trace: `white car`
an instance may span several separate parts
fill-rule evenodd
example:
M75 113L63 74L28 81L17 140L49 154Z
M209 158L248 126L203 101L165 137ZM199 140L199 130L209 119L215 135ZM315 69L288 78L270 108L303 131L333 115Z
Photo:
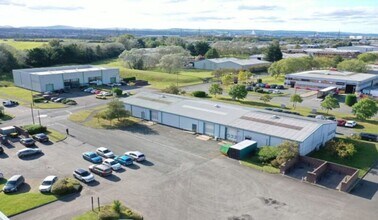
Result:
M101 156L107 158L114 158L115 156L113 152L108 149L104 147L101 147L96 149L96 153Z
M92 90L95 90L91 87L85 89L82 91L90 93Z
M113 159L105 159L102 164L106 165L110 167L114 170L119 170L121 168L121 164L116 161Z
M144 154L138 151L127 151L129 152L125 152L125 156L126 155L132 158L136 161L140 162L145 160L146 158Z
M86 170L81 168L78 168L80 169L76 169L73 173L73 176L77 179L84 182L88 183L89 182L94 181L94 177L93 174Z
M54 176L50 175L52 176L47 176L43 181L39 187L39 191L42 192L51 192L52 186L56 181L58 178L55 176Z
M315 118L318 119L323 120L327 120L325 116L321 115L316 115Z
M358 124L354 121L347 121L344 126L347 127L348 127L352 128L356 126Z
M107 96L112 96L112 93L105 91L103 91L99 93L100 95Z

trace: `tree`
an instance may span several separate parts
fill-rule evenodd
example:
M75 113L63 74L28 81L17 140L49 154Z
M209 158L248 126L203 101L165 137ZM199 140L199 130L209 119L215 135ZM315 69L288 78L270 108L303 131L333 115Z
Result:
M321 107L326 110L327 110L327 114L328 112L328 111L336 108L340 108L340 106L338 100L334 97L332 97L334 96L330 94L325 97L325 98L321 103Z
M219 84L212 84L209 89L209 92L210 94L215 96L215 97L219 94L220 96L223 92L223 90Z
M234 79L233 75L229 74L222 76L222 80L221 78L222 83L224 86L228 86L232 84L233 84L234 80Z
M260 97L260 100L264 102L264 103L271 102L269 101L273 98L268 94L264 94L264 95Z
M196 54L194 55L200 55L204 56L206 53L210 48L209 44L207 42L203 41L199 41L197 42L196 42L194 46L195 48Z
M187 54L170 54L168 55L164 55L160 60L158 66L162 68L165 71L169 73L178 73L181 68L183 68L188 58L186 55Z
M115 87L113 88L112 89L112 93L116 94L117 96L121 96L123 92L123 90L119 88Z
M352 106L356 103L357 103L357 96L354 94L348 94L347 96L346 94L345 103L345 104L351 107Z
M197 56L198 55L196 51L196 49L194 45L194 44L191 43L187 45L186 48L190 53L190 55L195 56Z
M335 141L337 140L332 140L326 143L326 149L332 154L341 158L345 158L352 157L357 151L352 143L347 143L341 140Z
M114 200L113 203L112 207L115 212L119 214L121 213L122 205L122 203L118 200Z
M114 99L116 100L113 100L107 104L107 109L104 116L109 120L117 119L119 122L121 118L129 117L130 116L130 112L126 110L123 102L118 100L119 99Z
M219 54L215 48L212 48L208 50L205 55L205 58L210 59L214 58L218 58L220 57Z
M250 78L251 74L249 72L242 70L240 72L239 70L238 77L238 82L240 83L244 83Z
M291 159L292 159L298 156L299 154L299 147L298 143L291 141L286 141L276 146L279 148L279 152L276 158L271 163L273 166L278 167L282 165Z
M341 62L337 65L337 69L345 71L358 72L363 73L368 71L368 68L366 63L360 60L354 59L350 60L345 60Z
M378 54L370 53L364 53L359 55L358 56L358 60L362 61L366 63L376 62L374 61L378 60Z
M344 60L342 56L338 55L337 55L333 57L333 67L337 67L338 64Z
M282 53L278 42L276 41L269 45L264 55L266 60L272 62L278 61L282 59Z
M273 63L268 69L268 73L272 76L276 77L276 78L281 75L303 71L309 70L320 65L319 62L313 61L315 60L311 57L303 57L299 58L291 58L283 59Z
M293 107L295 110L297 103L302 103L303 100L300 95L296 94L293 94L290 99L290 102L293 102Z
M247 88L243 85L235 85L231 87L229 91L229 95L231 96L233 100L238 100L243 99L247 96L248 92L246 89Z
M364 119L369 119L375 115L378 111L378 106L376 101L372 99L368 98L363 98L365 99L362 99L352 106L352 113L359 119L366 120Z

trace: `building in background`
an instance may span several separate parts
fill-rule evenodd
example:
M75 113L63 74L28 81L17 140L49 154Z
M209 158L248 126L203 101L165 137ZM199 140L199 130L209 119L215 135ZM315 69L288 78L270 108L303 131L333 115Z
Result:
M353 46L348 46L342 47L338 47L337 50L356 50L360 52L360 53L364 53L369 52L378 51L378 47L377 46L361 45L357 45Z
M196 61L193 63L193 67L196 69L216 70L220 69L247 70L248 70L252 68L256 69L261 68L265 69L270 66L271 63L267 61L264 61L256 59L248 59L226 58L217 58L215 59L207 59Z
M35 91L42 92L58 90L63 89L77 88L83 85L87 85L92 83L99 84L117 83L120 81L119 70L118 68L108 68L98 67L90 65L78 65L76 66L48 67L44 68L39 68L19 69L13 70L13 78L15 85L24 88Z
M297 73L289 74L285 75L285 84L289 85L293 88L305 89L314 90L318 90L323 89L329 87L336 87L340 90L342 90L346 93L352 93L359 92L366 88L374 86L378 84L378 75L363 73L347 72L343 72L335 70L314 70L312 71L306 71Z
M257 147L266 146L276 146L287 140L297 142L300 147L299 151L301 155L305 155L316 149L318 149L335 136L336 128L336 123L333 121L322 120L264 110L251 108L199 99L167 94L142 92L135 95L122 99L125 105L126 110L130 111L132 116L151 121L161 124L210 136L235 142L240 142L244 140L252 140L257 142Z

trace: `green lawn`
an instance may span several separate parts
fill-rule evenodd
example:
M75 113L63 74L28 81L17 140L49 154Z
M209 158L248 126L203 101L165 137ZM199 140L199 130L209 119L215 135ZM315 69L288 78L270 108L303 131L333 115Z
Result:
M277 174L279 173L279 169L274 167L269 164L268 165L264 164L263 164L258 160L258 156L257 155L253 155L253 156L247 159L243 160L241 160L241 164L258 170L269 173L273 174Z
M12 40L14 39L10 39L4 40L6 39L0 39L0 44L5 43L3 44L7 44L15 48L15 49L22 50L26 50L31 49L42 46L42 45L46 43L47 42L41 42L17 41Z
M177 81L179 86L184 86L202 83L204 79L212 77L211 75L211 71L193 70L192 69L188 70L187 69L181 70L179 74L171 74L163 72L157 69L151 70L141 70L129 69L123 66L121 62L115 59L108 60L94 63L94 64L103 66L112 67L116 67L120 69L120 74L122 78L135 76L137 79L146 80L150 83L153 88L162 89L172 84L176 85Z
M0 87L0 97L4 99L10 99L18 101L21 105L24 105L29 107L32 101L32 94L37 94L37 92L32 92L29 90L17 87L12 86L10 87ZM61 108L68 107L62 103L58 103L51 102L47 103L35 103L35 108L46 109L57 108Z
M29 193L24 193L8 194L0 193L0 210L7 216L16 214L47 203L57 200L57 197L53 195L45 195L38 192L39 193L31 192L27 192Z
M122 205L120 219L127 219L138 220L142 220L143 218L140 214L135 212L128 208ZM89 211L81 215L74 217L73 220L95 220L99 219L98 216L98 210L94 210L96 211ZM101 206L100 209L102 210L106 209L107 210L112 210L112 206L110 205L104 205L106 206Z
M280 76L277 78L273 77L269 75L260 75L262 76L257 75L253 77L256 78L261 78L263 83L274 84L283 84L284 82L284 76Z
M345 165L353 167L360 169L359 177L363 176L368 170L375 160L376 161L378 158L378 144L371 142L359 140L355 140L343 138L339 138L347 142L353 143L356 148L357 152L352 158L341 159L332 155L324 147L318 151L312 153L309 156L316 158Z
M48 128L46 133L49 137L50 140L54 142L60 141L66 138L66 135L55 130L50 128Z

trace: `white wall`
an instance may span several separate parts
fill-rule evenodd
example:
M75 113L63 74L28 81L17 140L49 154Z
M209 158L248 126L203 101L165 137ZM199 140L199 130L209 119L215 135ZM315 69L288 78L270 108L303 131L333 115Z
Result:
M179 128L190 131L192 131L192 126L194 123L197 127L197 131L196 132L202 133L200 129L199 131L199 121L197 120L184 117L180 117L179 122L179 126L180 124Z
M64 85L63 78L62 74L53 74L49 75L31 75L33 79L34 76L38 76L40 77L35 77L39 80L41 93L46 91L46 85L49 84L53 84L54 86L54 90L63 89L64 89ZM33 82L33 89L37 87L34 83L34 79Z
M180 126L180 121L179 116L167 113L162 112L162 124L168 125L174 127L179 128Z
M131 109L132 116L140 118L142 118L142 112L144 112L144 116L145 115L143 119L150 120L150 110L145 108L143 108L136 106L132 106Z
M107 70L102 70L103 82L103 83L108 84L106 83L110 83L110 78L112 77L116 77L116 82L120 82L120 78L119 71L118 69L105 69Z

